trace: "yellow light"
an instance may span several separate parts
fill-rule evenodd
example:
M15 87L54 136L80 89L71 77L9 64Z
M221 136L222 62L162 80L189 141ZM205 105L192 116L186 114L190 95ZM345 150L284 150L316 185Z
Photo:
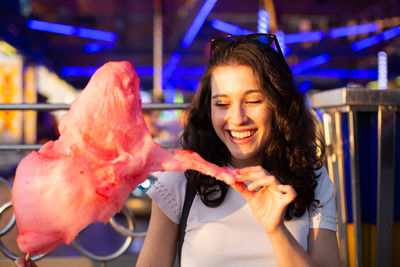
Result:
M182 93L183 92L176 91L174 99L174 103L184 103L184 97Z
M10 45L6 42L4 41L0 41L0 50L4 53L11 56L17 54L17 49Z

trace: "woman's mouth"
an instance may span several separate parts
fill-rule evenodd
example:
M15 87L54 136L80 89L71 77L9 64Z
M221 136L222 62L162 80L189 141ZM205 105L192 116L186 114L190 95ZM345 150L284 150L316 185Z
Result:
M245 143L251 140L254 135L257 131L257 129L252 129L248 130L242 130L238 131L232 130L227 130L227 131L229 134L231 140L236 143Z

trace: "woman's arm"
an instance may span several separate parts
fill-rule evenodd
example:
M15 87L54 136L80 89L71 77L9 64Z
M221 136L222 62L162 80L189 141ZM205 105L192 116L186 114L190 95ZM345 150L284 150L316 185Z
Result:
M340 266L340 260L338 246L335 232L331 230L315 228L310 230L308 238L308 250L307 254L287 229L286 226L273 234L268 235L271 241L274 250L274 254L279 266L311 266L336 267Z
M146 237L142 248L139 255L136 267L144 267L173 266L176 254L178 230L178 224L177 224L170 220L153 200L150 221Z
M308 237L308 253L313 261L319 266L323 266L332 267L340 266L340 259L338 245L337 241L336 232L332 231L332 230L316 228L311 228Z

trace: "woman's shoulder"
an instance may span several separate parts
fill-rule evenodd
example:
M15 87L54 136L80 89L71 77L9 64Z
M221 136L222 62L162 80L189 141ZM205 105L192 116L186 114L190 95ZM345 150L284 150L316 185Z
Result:
M325 198L330 198L334 193L334 185L332 180L329 176L329 174L326 168L326 167L323 166L319 169L315 170L317 185L314 191L315 195L315 198L319 200L320 201L324 201L328 200Z
M153 173L153 176L157 177L157 181L170 183L181 182L186 181L186 177L184 172L176 172L167 171L163 172Z
M317 177L317 186L315 189L315 199L319 201L314 208L310 210L309 216L310 220L310 228L322 228L331 230L336 231L336 225L337 221L336 214L335 198L334 191L334 185L325 167L323 167L316 171Z
M325 166L322 166L322 167L314 171L317 178L316 177L317 184L316 191L323 191L327 190L331 187L333 191L333 183L331 179ZM314 192L316 193L318 192Z
M154 201L158 204L158 205L170 219L176 223L179 223L180 214L181 212L185 196L186 187L187 181L184 172L164 172L159 174L157 179L150 189L147 191L147 195Z

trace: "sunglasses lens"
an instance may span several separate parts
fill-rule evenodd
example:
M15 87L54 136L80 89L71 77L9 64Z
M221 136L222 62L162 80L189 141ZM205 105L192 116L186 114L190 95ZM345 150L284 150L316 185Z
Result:
M275 36L271 34L250 34L248 35L229 35L224 37L216 38L211 40L210 51L211 49L210 54L212 55L215 49L221 44L225 42L229 42L237 40L246 40L254 43L266 49L271 48L277 50L278 53L283 57L282 53L276 40Z
M272 40L273 39L269 37L264 35L259 35L258 38L255 38L260 42L266 44L267 46L271 46Z

